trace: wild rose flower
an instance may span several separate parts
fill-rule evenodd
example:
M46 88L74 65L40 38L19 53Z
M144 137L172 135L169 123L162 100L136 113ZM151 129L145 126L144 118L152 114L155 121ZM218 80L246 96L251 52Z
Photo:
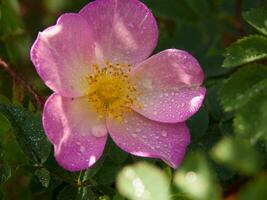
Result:
M31 50L31 58L38 73L48 87L55 92L48 99L45 105L43 115L43 124L46 135L54 146L55 158L61 166L70 171L82 170L91 166L98 160L102 153L109 134L115 143L124 150L134 155L148 157L159 158L175 169L183 158L190 139L189 131L184 121L197 112L201 105L205 95L205 88L201 86L203 79L203 73L196 59L183 50L169 49L148 58L155 47L158 39L158 29L155 19L149 9L142 3L136 0L97 0L88 4L77 14L64 14L58 19L57 24L40 32Z

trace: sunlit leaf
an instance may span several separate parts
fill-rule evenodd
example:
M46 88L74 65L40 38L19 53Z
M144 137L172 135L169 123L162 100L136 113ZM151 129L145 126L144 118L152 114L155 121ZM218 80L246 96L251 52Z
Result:
M267 131L266 127L267 117L267 95L266 91L254 97L235 115L234 124L235 131L238 136L249 139L252 143L256 143L255 142L260 139L263 139L267 141Z
M204 156L200 153L195 152L189 154L184 161L181 166L176 172L174 179L176 185L181 191L185 193L191 198L195 200L221 200L221 192L213 173L210 168Z
M264 8L255 8L257 9L252 9L249 11L243 13L243 16L246 21L255 28L262 33L266 35L267 35L267 10Z
M223 63L223 67L235 67L241 65L258 60L262 59L267 57L267 38L257 35L253 35L251 36L245 37L232 44L231 46L226 49L225 55L225 59Z
M42 125L41 119L37 117L33 114L27 111L21 107L10 105L0 105L0 112L5 115L10 122L14 130L14 133L21 147L26 155L31 159L37 162L41 162L41 163L45 162L49 155L50 154L51 146L46 137L43 130Z
M229 137L223 139L213 148L211 152L213 157L216 161L242 173L247 175L252 174L256 172L260 169L262 163L261 161L261 157L255 149L246 141L245 141L238 139L234 139Z
M120 193L132 200L169 200L169 194L168 183L167 178L164 173L155 167L146 163L139 163L134 165L126 167L122 170L118 176L117 183L117 187Z
M226 111L231 111L239 108L246 104L250 99L259 93L263 92L263 90L267 89L267 67L263 65L255 64L251 65L249 65L240 69L231 76L228 81L224 84L222 90L221 88L220 95L221 101Z

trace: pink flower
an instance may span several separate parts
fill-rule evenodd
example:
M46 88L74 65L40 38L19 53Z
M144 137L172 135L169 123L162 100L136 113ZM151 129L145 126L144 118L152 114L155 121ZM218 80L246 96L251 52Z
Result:
M116 144L124 150L134 155L148 157L159 158L175 169L182 160L190 140L190 136L185 121L199 110L205 95L205 88L201 86L204 76L197 60L184 50L168 49L148 58L156 45L158 37L158 29L155 19L149 9L142 3L136 0L97 0L88 4L77 14L64 14L58 19L57 24L40 32L31 50L31 59L35 66L38 73L48 87L54 91L45 104L43 115L43 124L46 135L54 146L55 158L61 166L70 171L82 170L91 166L98 160L102 153L109 134Z

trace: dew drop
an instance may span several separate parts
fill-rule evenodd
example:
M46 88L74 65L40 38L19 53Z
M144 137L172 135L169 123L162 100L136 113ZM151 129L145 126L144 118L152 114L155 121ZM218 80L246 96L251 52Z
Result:
M136 137L137 139L138 135L133 133L132 135L135 139Z
M85 147L83 146L80 147L80 152L84 152L85 151Z
M166 131L162 131L161 134L162 136L166 137L167 136L167 132Z
M138 127L135 131L138 133L142 132L141 131L140 127L139 129Z
M107 130L105 126L103 125L97 125L93 127L92 126L91 132L92 130L92 134L96 137L102 137L107 135Z

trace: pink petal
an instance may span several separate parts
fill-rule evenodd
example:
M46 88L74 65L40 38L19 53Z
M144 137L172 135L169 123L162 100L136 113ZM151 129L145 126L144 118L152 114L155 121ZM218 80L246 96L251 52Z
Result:
M206 90L204 87L200 87L204 77L203 72L196 59L188 53L184 51L174 49L170 49L161 52L153 56L142 63L130 73L132 79L137 85L138 89L141 93L137 100L141 103L141 108L133 108L133 109L152 120L169 123L182 122L184 121L196 113L201 106L204 99Z
M74 99L63 97L55 93L50 96L45 105L43 115L43 122L45 133L54 146L55 157L59 164L64 168L71 171L75 171L85 169L93 165L99 158L102 154L107 138L107 131L105 127L104 122L99 120L87 101L87 99L83 97ZM102 130L102 135L97 134L96 130Z
M155 122L143 117L137 113L133 112L126 116L123 121L109 120L107 121L107 125L110 135L116 144L124 150L134 155L146 157L160 158L169 165L174 168L178 167L184 157L185 153L187 147L190 142L190 138L189 131L185 123L181 123L171 124Z
M144 4L137 0L98 0L86 5L80 12L80 13L87 21L93 32L93 36L97 46L98 58L104 61L108 60L114 63L126 63L135 65L149 56L152 52L156 45L158 37L158 30L156 21L149 9Z
M37 38L31 50L31 59L35 66L38 73L44 81L47 86L57 93L67 97L82 96L86 91L88 85L85 77L90 73L91 64L95 62L95 47L90 33L90 29L86 21L78 14L64 14L58 19L57 24L44 30L45 31L39 33Z

